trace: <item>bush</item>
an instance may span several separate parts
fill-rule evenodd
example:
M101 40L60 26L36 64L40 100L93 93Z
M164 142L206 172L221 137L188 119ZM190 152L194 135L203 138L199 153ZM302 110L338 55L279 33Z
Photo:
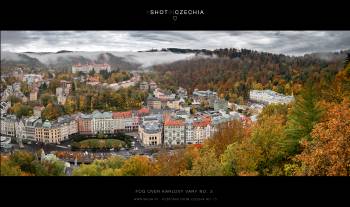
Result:
M124 141L119 140L115 139L88 139L80 142L74 142L72 145L72 150L82 149L87 150L87 149L96 150L105 150L113 148L118 150L126 145Z

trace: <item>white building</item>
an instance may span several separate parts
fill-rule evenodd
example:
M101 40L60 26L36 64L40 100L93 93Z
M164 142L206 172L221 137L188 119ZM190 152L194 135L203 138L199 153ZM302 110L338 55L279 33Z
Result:
M104 112L94 111L92 114L92 132L96 134L97 133L113 133L115 127L114 126L114 121L112 117L112 112Z
M152 115L154 116L144 116L142 119L138 132L143 146L154 146L161 145L162 143L162 127L161 118L160 116L156 116Z
M105 70L109 72L111 71L111 66L108 64L87 64L85 65L79 64L72 66L72 73L77 73L79 72L88 73L93 70L97 73L100 73L100 71Z
M24 122L23 120L19 120L15 123L16 131L16 136L17 140L24 140L26 138L25 135L25 127Z
M134 120L135 118L133 113L131 112L133 111L127 111L123 112L113 112L112 115L114 124L113 125L113 130L114 132L121 131L132 131L136 129L134 126Z
M16 116L12 115L8 115L6 116L2 116L1 119L1 134L4 135L12 137L16 137L16 123L17 121Z
M193 97L197 97L201 99L203 99L216 98L217 96L217 92L209 91L211 90L201 91L197 89L196 88L193 92Z
M59 125L61 132L61 138L64 140L68 139L70 135L78 133L78 124L76 120L71 117L67 115L59 117L58 116L57 123Z
M30 116L32 117L25 118L23 119L24 125L24 139L28 140L29 141L34 141L36 140L35 135L35 126L38 121L42 121L41 120L38 116Z
M1 101L0 104L1 115L6 114L8 109L11 107L11 103L7 101Z
M183 119L171 119L170 117L166 117L165 121L164 122L164 144L168 146L177 145L181 145L185 144L185 123Z
M292 96L286 96L282 94L280 94L271 90L251 90L250 93L250 100L255 101L260 103L269 104L287 104L294 100L294 97Z
M186 144L199 144L203 143L204 140L210 138L212 134L211 131L211 118L209 117L198 117L200 118L195 118L192 120L190 119L186 121Z

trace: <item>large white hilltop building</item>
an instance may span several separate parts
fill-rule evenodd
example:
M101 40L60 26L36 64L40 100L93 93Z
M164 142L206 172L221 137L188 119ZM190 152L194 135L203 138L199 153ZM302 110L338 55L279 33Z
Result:
M97 73L100 73L100 71L105 70L107 70L109 73L111 70L111 66L108 64L87 64L83 65L81 64L77 64L72 66L72 73L77 73L79 72L88 73L93 70Z
M280 94L271 90L251 90L250 93L250 100L253 101L266 104L287 104L295 99L294 98L293 96L286 96L282 94Z

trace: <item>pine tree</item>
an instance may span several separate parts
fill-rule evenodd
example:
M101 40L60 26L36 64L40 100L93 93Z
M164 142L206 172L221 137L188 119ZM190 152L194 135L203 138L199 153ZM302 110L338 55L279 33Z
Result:
M289 113L287 124L286 133L288 140L288 148L290 149L290 153L295 153L299 151L299 142L303 139L310 140L311 138L310 133L315 125L320 119L322 115L322 109L318 106L317 102L318 98L318 91L312 82L308 82L300 95L300 96L296 98L296 102L295 102L290 114Z

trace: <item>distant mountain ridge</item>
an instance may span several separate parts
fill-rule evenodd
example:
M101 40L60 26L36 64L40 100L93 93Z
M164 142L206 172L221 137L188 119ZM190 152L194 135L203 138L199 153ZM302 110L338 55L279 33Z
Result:
M49 68L59 70L69 70L74 64L103 63L111 64L112 70L122 69L125 70L132 70L149 67L158 64L170 63L176 61L194 57L197 54L193 53L180 54L169 51L161 51L154 53L123 52L103 51L91 52L61 50L57 52L29 52L17 53L5 51L1 51L1 68L17 67L21 66L31 68Z
M266 54L280 58L281 57L288 59L290 57L282 54L276 54L254 51L255 50L240 49L240 50L232 48L218 49L214 50L200 49L165 48L164 48L160 50L154 49L146 51L130 52L97 51L96 52L76 51L62 50L55 52L29 52L18 53L3 51L1 51L1 67L4 68L20 67L37 68L48 68L58 70L68 70L75 64L102 63L106 63L110 64L113 70L121 69L126 70L132 70L149 67L154 65L171 63L192 58L197 56L204 57L222 57L237 58L242 57L248 54ZM342 58L345 54L350 52L350 50L347 50L336 53L317 53L307 54L302 57L327 60Z

